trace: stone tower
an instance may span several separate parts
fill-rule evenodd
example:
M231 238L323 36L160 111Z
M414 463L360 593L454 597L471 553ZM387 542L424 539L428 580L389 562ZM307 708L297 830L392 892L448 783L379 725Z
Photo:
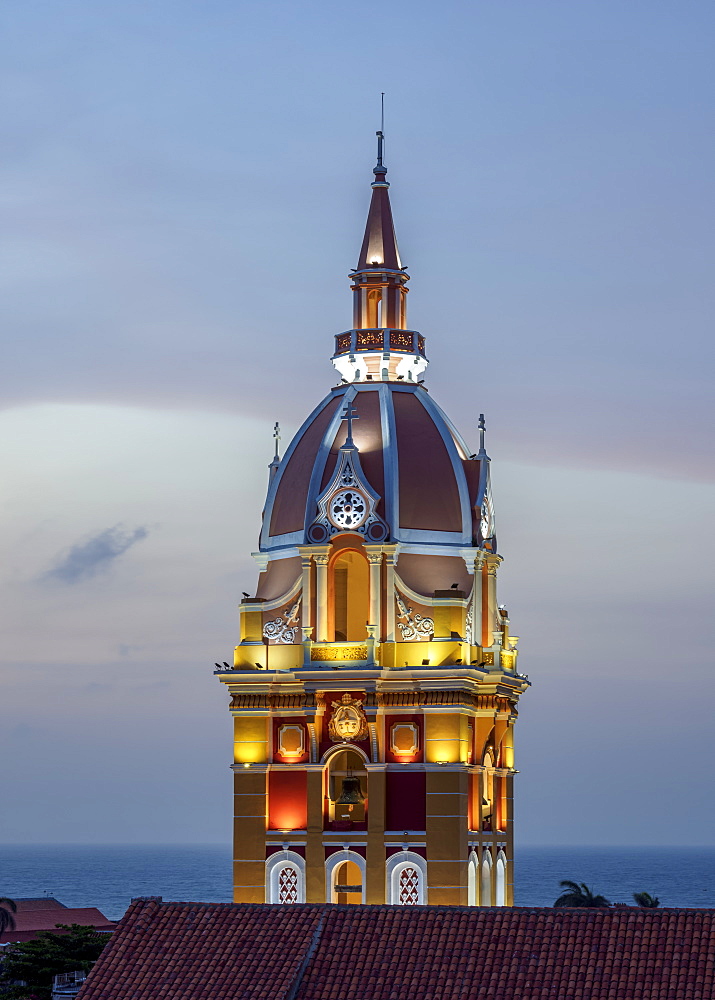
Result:
M228 688L234 724L234 897L237 902L310 902L489 905L513 903L513 734L518 698L529 683L517 670L517 638L510 634L508 613L497 601L498 554L483 417L478 417L479 449L474 453L423 385L427 362L424 336L406 327L407 274L398 255L380 134L368 221L357 267L352 273L353 328L336 336L332 361L341 379L303 423L282 458L273 458L257 559L260 571L256 595L240 604L240 636L232 669L220 668L216 675Z

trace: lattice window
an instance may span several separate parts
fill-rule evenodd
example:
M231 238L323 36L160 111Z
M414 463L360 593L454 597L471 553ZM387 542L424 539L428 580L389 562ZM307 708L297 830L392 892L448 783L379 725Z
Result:
M409 866L402 869L399 876L399 905L418 905L420 896L419 889L420 872L413 867Z
M411 351L413 347L413 334L410 332L395 331L393 330L390 335L390 347L396 349L401 349Z
M383 348L384 335L381 329L372 329L370 330L359 330L357 333L357 341L356 345L358 349L363 348Z
M278 902L281 904L290 904L298 902L298 872L291 866L287 866L280 869L278 882L279 892Z

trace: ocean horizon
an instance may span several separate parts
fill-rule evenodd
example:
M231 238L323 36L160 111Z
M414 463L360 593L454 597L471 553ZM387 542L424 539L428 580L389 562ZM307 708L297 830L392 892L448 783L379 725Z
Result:
M231 847L227 844L170 845L0 844L0 896L21 897L53 896L69 907L97 906L109 919L120 919L133 897L150 895L161 896L166 900L206 902L231 902ZM526 907L552 906L560 891L559 882L562 878L583 882L612 902L633 904L632 893L646 891L659 898L663 907L715 907L715 847L650 847L522 846L517 848L514 867L515 885L515 905Z

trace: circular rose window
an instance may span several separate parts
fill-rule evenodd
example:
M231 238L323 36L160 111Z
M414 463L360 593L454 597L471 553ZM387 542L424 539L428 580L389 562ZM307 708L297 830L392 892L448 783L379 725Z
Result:
M362 524L367 517L368 505L364 496L359 492L352 490L343 490L336 494L330 501L329 510L330 520L339 528L356 528Z

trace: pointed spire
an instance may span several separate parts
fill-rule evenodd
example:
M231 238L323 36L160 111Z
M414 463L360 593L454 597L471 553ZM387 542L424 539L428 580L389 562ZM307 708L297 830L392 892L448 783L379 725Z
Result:
M373 172L372 197L358 266L350 274L353 297L353 328L337 335L332 360L343 382L395 380L418 383L428 364L425 354L425 339L416 331L407 329L407 299L409 276L400 259L390 205L384 160L384 128L377 132L377 162Z
M357 267L358 271L374 267L382 269L401 270L402 266L396 239L388 191L389 185L386 179L387 169L384 165L384 135L381 129L376 133L378 141L377 162L373 170L375 180L372 185L373 192L363 242Z

